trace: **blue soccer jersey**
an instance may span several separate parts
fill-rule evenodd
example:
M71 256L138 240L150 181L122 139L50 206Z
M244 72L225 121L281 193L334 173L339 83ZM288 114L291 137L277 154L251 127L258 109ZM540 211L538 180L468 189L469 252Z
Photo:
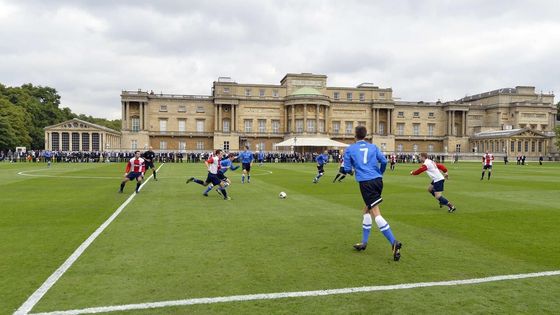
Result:
M232 166L232 163L230 159L229 158L227 159L222 159L220 163L221 169L220 167L220 172L222 173L226 173L228 169Z
M247 150L247 151L242 152L240 155L240 159L242 163L251 163L253 160L253 154L252 152Z
M328 162L328 155L324 154L321 154L316 157L316 161L319 166L323 165Z
M369 143L364 140L360 140L350 146L345 150L344 159L344 168L345 172L350 172L353 168L355 171L355 178L358 182L370 180L377 178L381 178L385 170L387 163L387 161L385 157L376 145Z

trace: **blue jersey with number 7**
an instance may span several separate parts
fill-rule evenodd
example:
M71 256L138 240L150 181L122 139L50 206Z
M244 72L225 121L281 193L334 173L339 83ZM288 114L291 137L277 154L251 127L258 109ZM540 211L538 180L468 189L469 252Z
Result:
M385 157L376 145L369 143L364 140L360 140L350 146L345 150L344 159L344 168L345 172L350 172L353 168L355 171L355 178L358 182L370 180L381 177L385 170L387 163L387 161Z

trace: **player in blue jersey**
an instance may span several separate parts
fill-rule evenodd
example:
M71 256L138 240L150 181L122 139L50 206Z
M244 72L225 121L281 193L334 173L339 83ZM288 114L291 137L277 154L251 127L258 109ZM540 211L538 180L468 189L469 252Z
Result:
M262 150L258 152L258 158L259 166L262 166L264 162L264 158L265 156L263 151Z
M231 182L225 175L225 174L229 168L233 171L239 168L239 166L235 166L232 164L232 160L236 158L231 153L223 156L220 162L220 166L217 174L219 179L223 182L225 187L230 186ZM204 196L208 196L208 192L214 188L215 187L211 182L203 194ZM216 189L217 193L223 196L220 189Z
M318 183L320 178L324 175L324 166L328 161L328 152L325 150L323 154L318 155L316 158L318 174L316 176L313 180L313 183Z
M242 178L242 183L245 183L245 176L247 176L247 183L250 183L250 172L253 160L253 153L249 150L249 146L245 146L245 151L244 151L240 153L239 158L242 164L243 173Z
M43 156L45 160L45 163L46 161L48 166L50 169L52 157L52 152L50 150L46 150L43 152Z
M398 261L401 257L400 252L402 245L394 236L390 227L386 220L382 217L379 205L382 201L381 195L383 187L382 176L386 168L387 162L386 158L376 145L366 142L365 138L367 134L367 130L365 126L359 126L355 128L355 137L357 141L346 149L344 156L344 172L349 173L354 169L355 178L359 184L362 197L365 203L363 218L362 242L354 245L355 250L361 251L366 249L370 231L372 226L372 214L378 228L390 243L392 250L394 261Z

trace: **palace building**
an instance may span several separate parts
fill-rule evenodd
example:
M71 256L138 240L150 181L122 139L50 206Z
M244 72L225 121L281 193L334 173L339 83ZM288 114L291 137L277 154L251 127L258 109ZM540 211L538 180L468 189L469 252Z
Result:
M181 95L156 93L144 91L121 91L122 121L121 150L147 149L150 145L156 150L179 151L209 151L216 148L237 151L248 145L254 150L273 151L288 149L275 147L277 143L294 138L326 138L345 143L352 143L354 126L365 125L370 133L370 139L386 152L404 153L425 152L449 154L456 153L476 153L486 151L511 155L523 154L530 157L554 155L558 153L553 142L556 111L553 94L537 93L534 87L524 86L500 89L447 102L406 102L393 99L393 89L375 86L371 83L363 83L353 87L327 86L327 76L307 73L285 75L279 84L248 84L236 82L228 77L222 77L213 83L211 95Z

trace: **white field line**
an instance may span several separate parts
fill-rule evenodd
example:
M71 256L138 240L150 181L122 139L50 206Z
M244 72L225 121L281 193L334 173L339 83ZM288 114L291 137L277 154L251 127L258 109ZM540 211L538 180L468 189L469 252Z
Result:
M230 296L209 298L199 298L179 300L108 306L80 309L39 313L35 313L32 315L67 315L90 314L119 311L139 310L178 306L221 303L244 301L267 300L287 298L324 296L379 291L399 290L428 287L465 285L509 280L553 276L560 275L560 270L532 273L495 276L469 279L433 282L410 283L390 285L359 287L335 289L310 291L272 293Z
M24 303L13 313L19 315L28 314L47 292L63 275L94 241L116 218L123 210L134 198L137 195L133 192L126 201L119 206L111 216L88 237L67 259ZM141 190L149 181L153 177L150 175L144 183L140 186L139 190ZM164 164L161 164L157 171L161 168Z

